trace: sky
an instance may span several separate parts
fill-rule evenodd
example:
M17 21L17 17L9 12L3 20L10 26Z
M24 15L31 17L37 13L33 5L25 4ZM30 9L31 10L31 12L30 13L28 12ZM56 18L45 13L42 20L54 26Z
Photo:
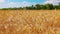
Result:
M7 8L12 7L10 8L17 7L22 7L29 6L37 4L48 4L46 3L58 4L60 1L60 0L0 0L0 8Z

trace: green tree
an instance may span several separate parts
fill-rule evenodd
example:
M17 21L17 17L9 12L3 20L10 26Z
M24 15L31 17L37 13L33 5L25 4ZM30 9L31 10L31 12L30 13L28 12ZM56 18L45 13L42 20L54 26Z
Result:
M47 4L45 5L46 9L50 10L54 9L54 8L53 4Z
M40 4L36 4L35 7L35 9L39 10L40 8L41 10L41 5Z

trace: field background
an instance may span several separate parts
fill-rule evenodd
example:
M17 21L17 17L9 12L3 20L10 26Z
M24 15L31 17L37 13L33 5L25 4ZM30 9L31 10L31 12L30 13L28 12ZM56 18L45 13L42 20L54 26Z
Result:
M0 10L0 34L60 34L60 10Z

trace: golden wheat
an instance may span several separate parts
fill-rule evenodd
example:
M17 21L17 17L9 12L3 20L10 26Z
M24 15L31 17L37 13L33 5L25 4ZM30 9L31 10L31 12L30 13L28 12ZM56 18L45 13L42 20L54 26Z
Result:
M60 10L0 10L0 34L60 34Z

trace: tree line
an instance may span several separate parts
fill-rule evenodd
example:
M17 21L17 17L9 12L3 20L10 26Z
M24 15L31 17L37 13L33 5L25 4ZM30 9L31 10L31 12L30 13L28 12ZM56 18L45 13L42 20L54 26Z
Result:
M19 9L24 10L53 10L57 9L55 10L60 10L60 2L58 5L48 4L38 4L30 6L23 7L15 8L2 8L2 10L21 10Z

